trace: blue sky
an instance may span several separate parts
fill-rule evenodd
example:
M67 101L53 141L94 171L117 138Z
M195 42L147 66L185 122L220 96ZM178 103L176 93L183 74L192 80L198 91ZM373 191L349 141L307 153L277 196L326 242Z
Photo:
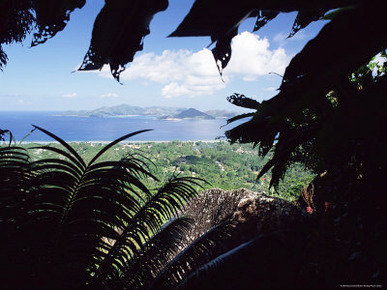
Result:
M13 44L4 47L9 59L4 71L0 73L0 110L64 110L93 109L103 106L126 104L140 106L155 106L194 107L202 110L217 109L236 110L235 106L228 104L226 97L237 92L261 101L274 95L282 80L279 76L270 72L282 74L290 59L312 38L318 33L324 22L313 23L290 39L286 39L295 17L294 13L282 14L257 33L251 33L254 23L253 19L247 21L241 26L239 35L232 42L233 53L230 63L223 73L224 83L220 77L210 51L207 47L210 43L210 37L184 38L166 38L170 33L174 31L192 6L193 0L170 0L169 10L157 14L151 24L151 34L145 38L144 50L136 54L134 62L128 65L126 70L121 76L122 86L111 77L107 67L101 71L91 72L73 72L81 63L88 49L94 20L105 2L101 0L88 1L83 9L74 11L66 28L44 44L30 49L31 36L22 44Z

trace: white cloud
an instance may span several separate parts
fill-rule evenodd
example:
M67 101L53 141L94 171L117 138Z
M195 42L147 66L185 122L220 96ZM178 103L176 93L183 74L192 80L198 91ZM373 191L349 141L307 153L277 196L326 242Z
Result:
M238 78L247 81L254 81L260 76L266 75L270 72L274 72L282 74L290 60L284 49L280 48L275 50L269 50L269 41L251 33L245 32L233 38L232 45L232 55L230 63L223 73L223 83L216 66L211 51L207 49L203 49L197 52L193 52L188 50L180 50L176 51L166 50L160 55L153 53L145 53L136 57L134 60L120 76L120 81L131 80L152 81L163 85L161 93L164 97L169 98L181 96L195 97L201 95L210 95L219 90L225 88L228 82L232 79ZM97 73L107 77L111 77L108 67Z
M110 93L103 94L99 96L102 98L115 98L119 97L118 94L109 92Z
M18 99L17 101L17 105L25 105L26 103L27 102L23 99Z
M63 94L62 97L67 98L74 98L78 95L75 93L70 93L68 94Z
M232 56L229 64L224 71L225 76L229 74L235 77L239 77L246 81L256 81L258 77L269 74L271 71L279 74L283 74L286 67L289 63L290 59L283 48L279 48L273 51L269 49L270 44L266 38L260 40L259 36L244 31L243 33L235 37L232 42Z

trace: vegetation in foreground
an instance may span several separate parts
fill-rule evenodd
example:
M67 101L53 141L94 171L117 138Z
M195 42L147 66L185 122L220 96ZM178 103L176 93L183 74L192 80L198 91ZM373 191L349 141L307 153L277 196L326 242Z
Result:
M97 150L87 162L68 144L58 137L38 127L61 144L55 147L47 145L32 148L54 153L31 160L28 149L22 147L5 145L0 147L0 230L2 234L0 240L0 273L3 286L18 289L76 289L89 287L93 289L108 288L122 288L118 285L136 284L142 285L146 276L159 271L169 254L178 248L181 236L190 224L190 220L186 218L178 218L166 224L196 193L203 181L194 177L181 177L171 176L165 183L161 183L148 169L147 163L133 156L127 156L117 161L100 159L109 149L120 141L142 132L138 131L124 136ZM146 180L154 179L153 188L146 186Z

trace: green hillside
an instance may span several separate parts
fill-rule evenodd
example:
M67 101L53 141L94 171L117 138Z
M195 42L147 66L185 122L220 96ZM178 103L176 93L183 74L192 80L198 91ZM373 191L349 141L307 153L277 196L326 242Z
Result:
M201 177L210 183L209 188L215 187L223 189L234 189L243 187L258 192L269 192L268 185L269 187L270 176L266 175L256 181L257 174L267 160L257 156L257 152L253 149L251 145L241 144L235 144L231 145L225 141L209 142L185 142L175 141L169 142L126 143L117 145L114 149L105 153L102 158L106 160L116 160L132 154L142 154L150 159L154 165L151 169L160 177L165 180L174 175ZM301 165L297 164L289 169L284 181L280 187L278 193L271 192L271 194L285 198L289 200L294 200L302 187L312 180L313 176L310 172L306 171ZM86 160L90 160L105 144L89 142L82 142L78 143L70 143L73 148L83 156ZM47 157L54 154L43 150L37 150L33 152L35 157Z

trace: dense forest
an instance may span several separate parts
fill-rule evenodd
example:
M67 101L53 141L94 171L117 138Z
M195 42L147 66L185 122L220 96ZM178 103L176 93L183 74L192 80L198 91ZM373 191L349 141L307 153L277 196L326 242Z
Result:
M108 151L102 156L102 160L118 160L129 155L146 156L153 165L149 168L162 180L166 180L173 175L200 177L209 183L206 188L217 187L225 190L243 188L258 192L263 192L292 201L299 197L301 191L315 176L298 162L290 167L278 190L269 189L270 172L257 180L257 175L267 161L269 157L263 158L258 156L256 151L251 144L231 144L225 141L203 142L187 142L173 141L171 142L155 142L129 143L116 145L113 149ZM70 145L87 161L90 161L94 155L107 144L92 142L74 142ZM56 153L42 149L36 149L31 151L33 159L48 158L54 158ZM25 147L33 147L38 144L29 144ZM51 146L59 146L57 143Z

